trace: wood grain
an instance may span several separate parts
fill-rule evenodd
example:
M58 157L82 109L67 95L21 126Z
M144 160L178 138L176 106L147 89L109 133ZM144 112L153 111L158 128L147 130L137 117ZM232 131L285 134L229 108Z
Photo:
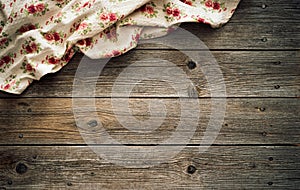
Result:
M218 30L198 23L186 23L181 26L203 41L211 51L223 73L227 91L227 109L222 128L214 144L204 153L200 154L198 146L209 121L211 113L211 91L218 89L215 85L209 86L204 74L199 70L199 64L194 70L187 67L190 58L171 48L157 43L140 45L136 49L116 58L111 59L98 79L95 93L98 118L109 135L132 148L161 144L173 134L180 120L180 103L177 97L190 97L192 93L198 95L199 105L192 105L185 110L191 113L200 108L200 119L195 133L188 145L180 144L167 145L173 148L183 149L179 154L160 165L148 168L128 168L112 164L112 160L106 160L96 155L86 144L79 132L72 110L72 88L76 70L83 55L78 53L67 66L57 73L48 75L35 82L21 95L12 95L0 92L0 189L24 190L33 189L166 189L300 189L300 148L300 121L299 117L300 103L300 50L300 2L296 0L242 0L230 22ZM149 102L158 100L164 103L167 113L164 122L157 130L143 134L139 134L126 129L117 119L111 104L111 93L114 82L123 71L137 61L142 64L135 69L157 69L169 75L170 68L162 67L160 61L147 61L146 58L158 58L169 61L186 73L186 77L195 83L196 92L176 94L173 88L164 82L152 80L144 80L137 84L131 93L129 106L135 119L144 120L150 119ZM194 38L177 36L175 43L188 52L208 52L196 44L187 46L185 42ZM119 146L112 146L93 144L93 148L103 147L118 160L125 159L118 151ZM84 120L87 125L95 125L95 118L88 116ZM151 115L158 120L162 118L163 113L159 110ZM114 95L121 99L126 96L124 92L120 91ZM188 128L194 119L187 115L186 119ZM131 84L128 80L123 80L121 87ZM82 107L86 107L85 102L93 99L89 98L77 99L84 100ZM139 76L144 76L145 72L138 72ZM121 116L128 116L126 112L121 112ZM185 86L180 80L175 83Z
M239 98L227 99L227 108L223 126L214 144L299 144L300 130L300 121L299 117L300 103L299 99L295 98L252 98L250 99ZM64 98L30 98L26 99L0 99L0 137L0 144L85 144L76 126L72 109L72 99ZM99 119L102 123L105 130L114 138L125 144L146 144L161 143L170 137L182 119L180 103L178 98L150 99L152 101L160 101L164 103L166 108L166 117L161 127L154 131L145 130L145 133L140 134L126 129L126 126L122 126L113 111L110 98L97 98L96 102L98 118L86 116L84 120L85 123ZM196 131L190 143L193 144L199 144L208 125L209 118L211 114L211 103L210 99L199 99L199 107L195 106L191 106L187 112L194 112L200 109L200 117ZM152 112L152 117L148 110L149 103L149 99L137 98L133 98L129 100L130 108L133 116L142 121L151 117L159 119L163 116L163 111ZM187 125L198 119L192 118L185 118ZM124 116L129 117L126 113L119 113ZM23 138L19 138L19 134L23 134ZM88 100L90 99L83 99L83 103Z
M85 189L93 190L94 189L249 189L297 189L299 186L300 165L299 161L300 151L298 147L259 146L255 147L234 147L230 146L218 147L210 147L207 152L200 154L197 147L187 147L180 153L176 157L172 158L166 163L149 168L136 168L132 169L114 165L110 161L104 160L91 151L88 147L76 147L72 146L64 147L58 147L54 146L50 147L17 147L0 147L0 172L0 188L5 189ZM28 170L23 170L22 174L16 172L16 167L22 164L26 165ZM196 168L195 173L191 174L186 171L189 166L193 166ZM112 148L112 154L121 159Z
M299 1L281 0L273 1L275 0L263 0L265 1L257 0L242 0L238 6L235 12L233 17L230 21L230 23L237 22L243 22L248 21L248 23L256 23L254 22L263 23L274 23L274 21L283 23L286 22L291 23L295 23L299 22L300 18L300 13L299 9L300 9Z
M212 54L215 58L223 74L228 97L300 97L300 86L299 88L300 79L299 75L300 71L300 57L297 51L213 51ZM179 67L186 73L186 77L194 83L199 97L211 97L211 92L215 86L208 86L206 76L211 76L214 74L204 73L201 70L201 66L192 70L188 68L187 64L190 59L184 54L178 51L164 50L135 50L117 58L113 58L106 66L100 76L96 78L91 78L91 82L97 80L95 97L111 97L112 88L117 77L129 66L138 61L146 69L157 69L166 70L165 67L157 68L161 66L161 61L153 61L149 63L146 59L154 58L168 61ZM71 97L75 73L79 63L83 56L78 53L73 60L58 73L47 75L39 81L35 81L21 96L15 96L4 93L0 93L0 97ZM137 86L131 93L131 97L174 97L174 90L165 82L160 82L157 80L140 81ZM124 80L123 87L132 84ZM121 92L118 96L123 96ZM186 96L186 94L181 94L181 96ZM142 71L139 75L143 75ZM199 62L200 66L203 63Z

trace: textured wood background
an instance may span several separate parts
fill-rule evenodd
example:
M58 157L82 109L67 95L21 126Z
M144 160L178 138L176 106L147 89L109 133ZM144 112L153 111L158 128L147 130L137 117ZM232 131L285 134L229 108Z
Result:
M130 100L134 115L140 119L148 119L147 101L159 99L164 101L169 112L162 126L153 133L148 133L141 138L135 133L125 130L114 116L110 100L113 83L122 71L135 61L155 57L168 60L183 69L196 86L201 110L200 122L194 135L189 144L175 157L168 162L151 168L127 168L115 165L97 156L85 143L76 126L72 109L72 88L74 76L78 65L83 55L77 54L67 66L57 73L45 76L39 82L35 82L20 96L0 93L0 189L207 189L300 189L300 45L300 0L242 0L236 12L230 22L220 29L212 29L208 26L195 23L182 24L183 28L198 36L208 46L218 62L223 73L227 91L227 109L224 124L214 144L204 153L200 154L197 147L202 137L210 116L210 91L205 80L204 75L188 68L189 58L177 51L153 44L142 45L120 57L114 58L107 64L98 80L96 91L97 112L102 123L111 136L132 146L158 143L169 137L179 119L176 98L171 88L157 81L143 81L132 92ZM160 67L159 62L143 63L148 67ZM197 51L192 46L187 51ZM191 107L191 112L198 107ZM118 97L124 96L121 92Z

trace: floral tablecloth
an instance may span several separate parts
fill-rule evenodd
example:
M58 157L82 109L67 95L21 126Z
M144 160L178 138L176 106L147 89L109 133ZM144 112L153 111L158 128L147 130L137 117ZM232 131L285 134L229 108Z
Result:
M147 0L92 0L0 0L0 90L12 93L19 94L23 92L33 80L38 80L48 73L52 73L57 71L67 64L76 51L80 50L91 58L100 58L117 56L133 48L137 45L139 39L144 39L158 37L166 34L171 31L174 25L184 22L197 22L210 24L213 27L218 27L225 23L229 20L236 8L239 0L155 0L151 1Z

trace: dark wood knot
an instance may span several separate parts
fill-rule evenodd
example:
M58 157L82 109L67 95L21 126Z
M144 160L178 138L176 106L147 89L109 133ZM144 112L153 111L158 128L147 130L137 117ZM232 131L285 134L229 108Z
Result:
M263 107L262 107L258 109L260 110L259 111L263 112L267 109Z
M274 62L274 65L280 65L281 63L281 61L276 61L278 62Z
M268 182L269 187L270 186L273 185L273 182Z
M16 172L19 174L23 174L27 172L28 168L24 163L18 163L16 167Z
M191 70L195 69L197 65L196 64L194 61L190 60L187 64L188 68Z
M92 120L90 121L86 124L90 127L95 127L99 124L98 123L96 120Z
M196 171L197 170L195 166L191 165L189 165L187 169L187 172L190 174L194 174Z
M268 39L265 37L264 36L261 40L263 41L261 42L267 42Z
M8 180L7 183L8 185L12 185L13 184L12 180Z

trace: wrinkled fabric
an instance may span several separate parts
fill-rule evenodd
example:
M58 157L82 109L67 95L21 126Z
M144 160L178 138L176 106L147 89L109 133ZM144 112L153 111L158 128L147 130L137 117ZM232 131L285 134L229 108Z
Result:
M228 21L235 10L239 0L139 0L26 0L0 0L0 90L12 93L19 94L23 92L33 80L38 80L48 73L52 73L57 71L67 64L74 54L79 50L91 58L104 58L117 56L122 54L133 48L137 45L139 39L147 39L162 36L171 32L176 25L183 22L195 22L206 23L214 27L219 27Z

